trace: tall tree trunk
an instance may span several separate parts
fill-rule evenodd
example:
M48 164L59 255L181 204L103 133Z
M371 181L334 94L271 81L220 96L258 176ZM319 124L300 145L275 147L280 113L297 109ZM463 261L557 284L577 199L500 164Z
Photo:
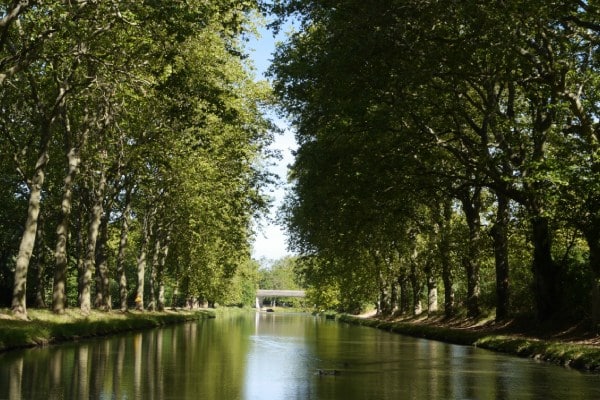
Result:
M591 300L592 302L591 313L593 328L596 332L600 332L600 235L597 229L591 228L590 231L585 232L586 240L590 250L589 259L589 263L592 274L592 287Z
M105 311L110 311L112 308L112 300L110 292L110 286L108 262L108 215L105 213L101 220L100 231L96 247L96 256L95 260L97 277L96 292L96 298L95 303L96 307Z
M399 286L397 281L393 280L392 281L390 285L390 295L391 313L392 315L396 313L398 309L398 294Z
M85 248L85 238L83 226L84 226L84 210L82 206L78 207L78 217L76 230L77 234L76 251L76 257L77 255L76 263L78 274L78 305L81 306L82 302L82 294L84 290L84 286L85 266L84 262L85 258L84 250Z
M81 159L79 155L79 148L76 146L67 145L66 153L67 165L67 172L63 182L63 192L61 204L61 219L57 227L57 238L55 250L55 264L52 305L53 312L57 314L62 314L66 306L66 290L68 263L67 244L68 243L70 219L72 208L73 187L76 176L78 172ZM63 109L63 117L65 132L65 143L71 143L72 134L70 120ZM88 130L85 130L82 135L82 142L81 147L86 143L88 135Z
M143 224L143 235L141 241L140 252L137 261L137 279L136 302L136 309L140 310L144 310L144 297L145 275L147 260L147 256L149 240L151 235L152 215L149 211L144 217Z
M402 273L398 278L398 282L400 289L399 309L401 315L405 315L410 312L410 308L411 298L409 294L410 291L409 280L405 273Z
M423 310L422 301L422 294L423 286L418 272L416 263L412 262L411 265L410 280L412 288L412 295L413 315L417 316L421 314Z
M438 300L437 281L431 260L427 260L425 268L427 288L428 294L428 313L434 313L438 311Z
M469 231L467 250L462 257L462 264L466 272L467 284L467 298L466 302L467 310L467 316L473 318L480 315L480 278L479 251L481 232L480 214L481 204L481 188L477 187L470 191L466 191L460 197Z
M22 235L16 260L12 301L12 312L18 318L27 319L26 296L27 275L30 260L34 247L41 204L41 194L45 176L45 168L49 159L48 150L50 135L50 126L45 127L47 131L42 135L41 150L36 165L33 177L29 183L30 194L28 204L27 218L25 224L24 231Z
M117 277L119 284L120 309L124 312L128 310L127 301L127 279L125 271L125 253L127 246L129 230L129 220L131 212L131 188L127 186L125 198L125 208L122 217L122 222L119 246L116 264Z
M588 262L590 270L592 274L591 303L591 316L593 329L598 333L600 330L600 215L597 214L592 216L581 225L580 228L583 233L589 248L589 258Z
M543 321L547 320L554 316L558 310L560 305L560 298L558 276L558 267L555 263L551 253L552 241L548 218L543 216L537 215L532 218L532 237L534 249L532 270L534 279L534 293L538 320Z
M103 203L106 186L106 176L103 170L95 193L94 204L91 211L89 225L84 264L84 272L82 284L81 303L80 309L84 315L88 315L91 310L91 299L92 279L95 268L95 261L96 245L99 233L103 211Z
M170 235L168 233L161 250L161 254L158 266L157 275L158 296L158 300L157 307L158 311L164 311L165 307L165 292L164 275L164 271L169 250Z
M450 251L451 243L450 234L452 213L451 204L450 202L445 202L443 209L442 222L439 224L440 238L438 246L442 273L442 280L444 288L444 316L447 318L451 318L455 313L455 294L453 286L454 281L452 268Z
M35 248L37 253L35 263L34 270L36 274L35 291L35 307L42 309L46 308L46 302L45 298L46 294L45 274L46 266L44 224L44 216L42 212L39 217Z
M493 241L495 261L496 285L496 320L502 320L507 318L509 309L509 263L508 240L509 206L508 198L501 194L497 194L497 210L495 223L491 230Z
M72 206L73 185L76 173L77 173L80 161L76 148L71 148L67 154L68 164L68 171L64 181L62 202L61 203L61 210L62 216L57 228L57 239L55 251L55 264L52 308L54 313L61 314L64 312L66 305L66 287L68 262L67 247L69 232L70 217Z
M152 261L150 265L149 296L148 311L156 311L156 293L155 286L157 282L157 275L161 249L161 239L162 229L159 225L155 237L153 254Z
M172 297L171 302L171 309L174 310L175 310L178 304L179 296L180 293L179 288L179 279L176 279L174 288L173 289Z

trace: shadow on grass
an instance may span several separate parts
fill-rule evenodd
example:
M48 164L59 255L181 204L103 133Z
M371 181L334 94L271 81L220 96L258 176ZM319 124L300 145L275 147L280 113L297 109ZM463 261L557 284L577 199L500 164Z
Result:
M366 326L415 337L441 341L454 344L474 346L490 350L549 362L582 370L600 372L600 350L598 346L522 337L515 335L492 335L481 331L403 322L396 322L381 320L374 318L360 318L347 315L340 315L339 321L357 325Z

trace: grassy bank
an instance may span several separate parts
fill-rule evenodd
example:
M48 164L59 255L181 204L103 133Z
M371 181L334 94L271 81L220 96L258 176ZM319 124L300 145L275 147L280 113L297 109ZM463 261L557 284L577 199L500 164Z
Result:
M90 315L84 318L78 310L70 310L62 315L55 315L47 310L28 310L29 320L25 321L11 318L7 310L1 310L0 315L0 351L18 348L29 347L85 338L110 335L122 332L140 330L205 318L212 318L215 314L210 310L150 312L131 312L123 313L118 311L106 312L92 311Z
M341 314L338 319L343 322L376 328L410 336L441 341L454 344L473 346L523 357L528 357L582 370L600 372L600 347L595 340L585 340L581 338L572 337L559 340L535 337L528 332L519 332L518 329L494 326L450 327L442 323L417 321L412 322L392 321L381 320L376 318L363 318Z

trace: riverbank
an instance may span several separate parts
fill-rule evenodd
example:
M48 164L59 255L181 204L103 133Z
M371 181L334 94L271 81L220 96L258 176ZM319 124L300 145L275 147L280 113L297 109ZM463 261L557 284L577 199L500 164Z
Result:
M568 327L555 325L530 327L517 321L511 321L501 324L486 320L473 320L463 319L445 320L441 317L425 318L410 318L398 320L387 320L374 317L361 317L346 315L340 315L339 320L343 322L376 328L410 336L441 341L454 344L475 346L486 349L524 357L528 357L576 369L596 372L600 372L600 336L577 326Z
M205 318L215 318L215 313L211 310L184 310L157 312L148 312L132 311L124 313L119 311L104 312L92 311L89 316L84 316L77 310L69 310L61 315L55 315L51 311L30 309L28 313L29 320L21 320L12 318L7 310L0 310L0 352L13 349L38 346L72 340L110 335L130 331L141 330Z

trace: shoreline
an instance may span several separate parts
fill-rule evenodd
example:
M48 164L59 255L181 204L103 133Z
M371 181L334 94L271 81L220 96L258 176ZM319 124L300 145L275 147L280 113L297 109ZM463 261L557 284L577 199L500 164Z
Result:
M596 373L600 373L600 345L593 343L587 343L575 340L553 339L542 337L537 337L528 332L504 326L476 325L456 327L445 324L439 320L403 320L397 321L380 319L375 316L363 317L344 314L338 316L339 321L388 331L394 333L459 345L473 346L484 349L516 356L538 360L578 370Z
M168 325L193 321L201 319L215 318L215 310L168 310L162 312L134 311L123 312L119 311L92 311L89 316L82 316L78 310L68 310L64 315L55 315L49 310L29 310L29 320L21 320L13 318L8 313L0 312L0 353L12 350L36 347L90 338L108 336L121 333L144 330Z

